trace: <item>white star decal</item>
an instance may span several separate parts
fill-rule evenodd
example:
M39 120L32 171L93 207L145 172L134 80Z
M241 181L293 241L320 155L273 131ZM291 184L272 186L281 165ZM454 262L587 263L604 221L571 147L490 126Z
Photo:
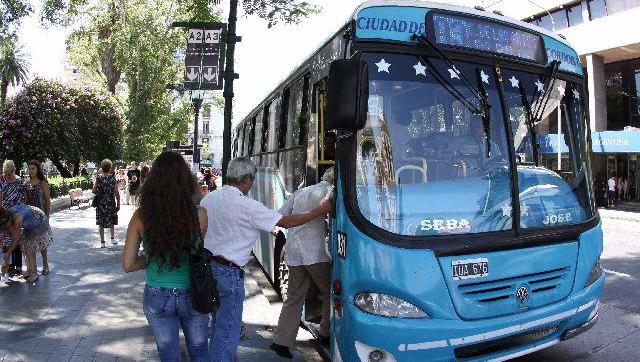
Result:
M487 75L482 69L480 75L482 82L483 82L487 84L489 84L489 75Z
M502 211L502 215L508 217L510 217L511 216L512 208L510 204L506 204L501 207Z
M518 88L519 86L519 80L514 77L516 76L512 76L509 80L511 82L511 86L515 88Z
M576 90L574 88L573 92L574 98L579 100L580 98L580 93Z
M522 204L521 207L521 215L524 216L529 216L530 207L528 205L524 204Z
M565 94L565 88L561 87L563 86L558 86L557 88L560 94L564 96Z
M426 76L425 69L426 71L426 66L422 65L419 61L417 64L412 67L415 69L415 75L419 75L421 74Z
M460 73L460 72L454 65L452 70L451 68L447 69L450 73L451 79L458 78L456 79L460 79L459 75Z
M383 57L380 62L376 63L374 63L378 68L378 72L385 72L389 73L389 68L391 64L386 62Z
M542 92L544 92L544 84L539 81L541 80L537 80L534 84L536 85L537 89L537 91Z

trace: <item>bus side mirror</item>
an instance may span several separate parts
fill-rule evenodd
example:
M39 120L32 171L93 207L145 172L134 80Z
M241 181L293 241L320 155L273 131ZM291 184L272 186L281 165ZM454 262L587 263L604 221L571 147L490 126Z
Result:
M327 113L326 124L328 130L338 130L355 131L365 128L368 105L368 67L365 61L357 59L348 59L346 60L336 60L332 62L330 67L327 97Z

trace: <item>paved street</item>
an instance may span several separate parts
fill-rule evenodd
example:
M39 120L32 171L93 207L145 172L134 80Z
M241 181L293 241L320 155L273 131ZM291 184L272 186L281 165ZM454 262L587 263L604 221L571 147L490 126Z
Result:
M56 244L50 249L51 275L41 278L35 285L29 285L17 279L9 285L0 286L0 361L121 361L158 360L154 339L147 325L141 306L144 277L142 272L124 274L121 265L122 241L119 245L100 250L94 209L88 208L81 210L68 210L54 214L51 220ZM244 321L248 336L240 343L239 361L277 361L274 354L268 349L281 305L273 297L271 304L251 275L257 274L255 267L247 269ZM308 332L301 330L299 337L300 348L295 352L297 361L320 361ZM133 209L125 205L120 213L120 226L117 230L118 238L123 241L127 224ZM187 352L183 345L183 356Z
M51 275L42 278L33 286L17 280L0 289L0 360L13 361L111 361L158 360L154 340L147 325L141 306L144 278L142 273L123 274L120 264L122 242L105 250L98 248L98 237L94 222L94 209L88 208L80 210L68 210L53 214L52 221L56 243L50 252ZM640 288L638 281L640 275L640 246L638 235L640 228L640 214L609 210L602 211L605 236L605 250L602 260L607 276L605 294L602 300L599 323L587 333L543 351L520 359L522 361L636 361L640 359ZM281 305L255 262L247 267L244 321L248 332L239 349L239 361L278 361L268 349ZM301 330L294 361L321 361L308 332ZM123 240L126 224L132 212L126 205L120 214L119 240Z

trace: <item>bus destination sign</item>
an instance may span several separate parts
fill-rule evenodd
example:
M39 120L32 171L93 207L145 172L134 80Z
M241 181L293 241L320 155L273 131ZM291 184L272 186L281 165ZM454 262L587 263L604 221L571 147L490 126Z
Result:
M538 35L482 19L450 14L435 13L432 17L435 41L439 44L466 48L521 58L543 64L545 51L542 38Z

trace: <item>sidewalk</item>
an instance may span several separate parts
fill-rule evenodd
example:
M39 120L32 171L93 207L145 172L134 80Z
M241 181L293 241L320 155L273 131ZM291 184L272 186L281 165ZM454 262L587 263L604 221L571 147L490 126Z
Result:
M94 209L66 210L52 215L51 220L55 243L49 251L51 275L43 276L33 286L14 278L9 285L0 285L0 360L9 361L158 361L155 342L142 311L142 293L144 285L144 274L140 272L125 274L121 266L121 255L126 227L133 211L132 207L124 204L119 216L120 226L116 229L120 244L103 249L99 249L99 239L95 222ZM281 361L268 349L279 311L279 303L269 303L249 271L245 285L244 321L247 329L247 337L242 341L238 353L238 361ZM310 335L305 331L299 334L302 352L294 351L296 361L312 360L319 361L311 346ZM183 341L182 353L183 359L187 360ZM41 267L41 259L39 255L38 263Z
M602 217L621 220L640 222L640 202L623 201L616 204L616 208L599 208L599 212Z

